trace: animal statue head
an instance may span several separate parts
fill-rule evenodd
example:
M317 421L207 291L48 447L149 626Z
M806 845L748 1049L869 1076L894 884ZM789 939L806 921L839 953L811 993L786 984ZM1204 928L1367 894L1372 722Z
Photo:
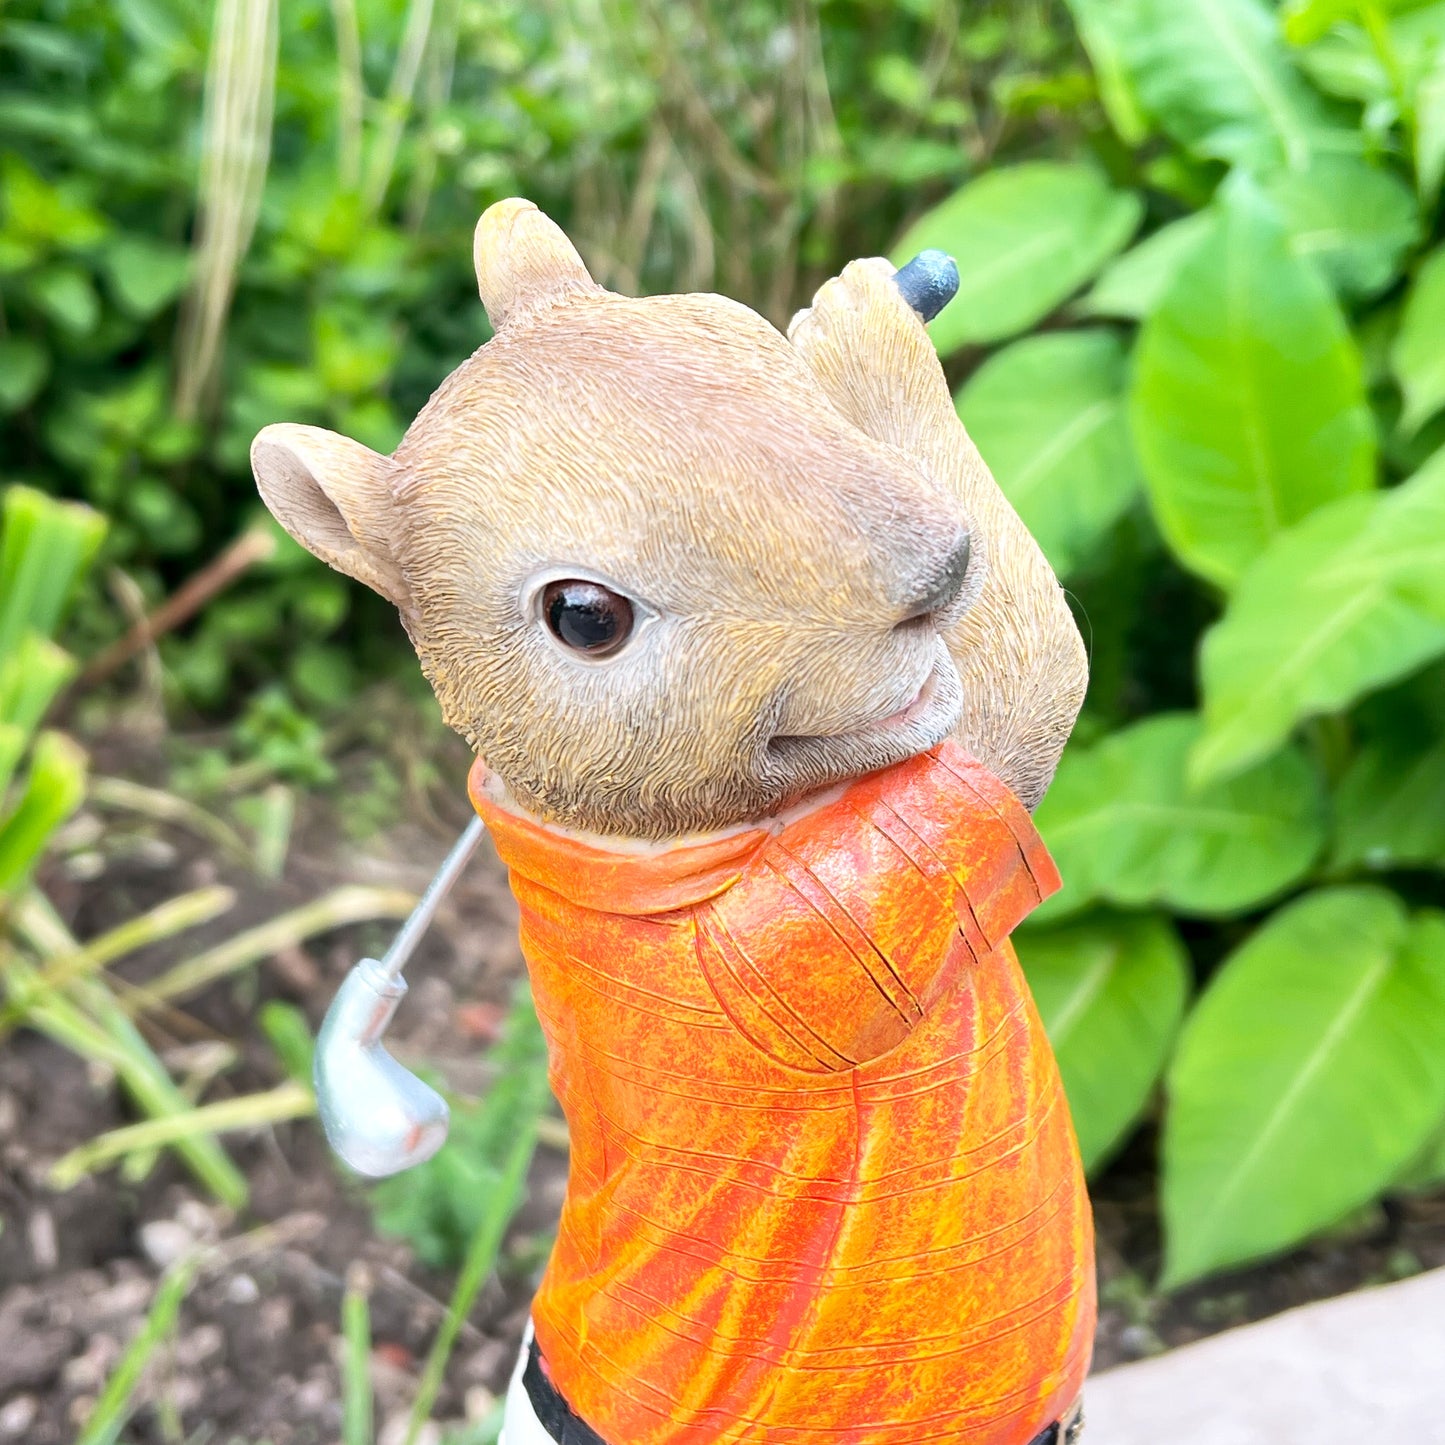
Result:
M390 458L313 426L270 425L256 439L251 458L262 497L284 527L311 552L395 603L449 724L467 739L515 806L557 826L618 838L663 840L765 818L841 781L892 765L955 734L1031 805L1046 785L1083 694L1083 650L1055 579L966 439L923 328L880 261L853 263L783 335L749 308L713 294L626 298L595 284L568 238L528 201L491 206L475 232L477 282L496 334L443 382Z

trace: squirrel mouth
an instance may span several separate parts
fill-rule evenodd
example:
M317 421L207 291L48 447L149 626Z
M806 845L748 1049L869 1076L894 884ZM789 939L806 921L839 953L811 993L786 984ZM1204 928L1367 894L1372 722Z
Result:
M826 753L848 758L853 764L864 763L859 772L881 764L864 755L888 754L886 761L897 761L940 743L956 727L961 710L961 698L951 657L941 646L940 653L915 694L900 709L846 732L826 735L776 735L769 740L766 748L776 757Z
M937 689L939 669L936 663L911 700L900 709L879 720L870 726L886 729L904 727L914 721L926 711Z

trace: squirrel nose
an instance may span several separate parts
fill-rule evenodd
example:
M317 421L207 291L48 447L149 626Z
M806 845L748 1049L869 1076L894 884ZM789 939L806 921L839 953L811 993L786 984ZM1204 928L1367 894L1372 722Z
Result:
M968 570L971 550L969 532L960 531L957 541L927 582L924 588L909 608L903 620L906 622L941 611L956 599L963 586Z

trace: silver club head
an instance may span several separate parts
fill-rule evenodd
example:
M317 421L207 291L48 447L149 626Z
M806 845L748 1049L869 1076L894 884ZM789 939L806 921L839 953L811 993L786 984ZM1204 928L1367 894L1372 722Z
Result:
M349 972L327 1013L318 1036L313 1069L318 1111L331 1147L354 1171L369 1177L385 1177L423 1162L439 1149L447 1136L449 1109L443 1097L389 1055L381 1039L407 989L401 971L455 879L479 843L484 827L476 817L455 845L382 960L363 959Z
M407 988L403 978L388 977L378 959L364 959L349 972L327 1013L318 1037L313 1070L319 1114L332 1149L350 1168L367 1177L387 1176L423 1162L437 1151L448 1136L449 1106L439 1094L390 1055L381 1038Z

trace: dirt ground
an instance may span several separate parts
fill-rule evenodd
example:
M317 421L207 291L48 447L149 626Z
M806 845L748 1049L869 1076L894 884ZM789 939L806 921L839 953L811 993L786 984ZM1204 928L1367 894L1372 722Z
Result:
M23 1031L0 1044L0 1442L61 1445L74 1440L104 1381L148 1310L161 1269L199 1244L213 1246L183 1309L174 1347L162 1351L143 1384L144 1405L126 1434L137 1445L330 1445L340 1437L339 1313L349 1271L362 1269L370 1290L379 1445L399 1445L421 1360L439 1323L452 1280L420 1266L405 1243L377 1235L360 1185L342 1175L310 1119L226 1142L251 1184L252 1201L241 1218L214 1204L169 1155L135 1184L111 1169L62 1194L46 1187L48 1165L73 1146L128 1119L113 1083L50 1041ZM1147 1128L1095 1187L1103 1306L1096 1361L1099 1368L1153 1353L1296 1304L1445 1264L1445 1197L1394 1200L1339 1234L1277 1262L1162 1299L1147 1288L1158 1266L1157 1220L1150 1188L1153 1140ZM60 866L43 881L71 928L83 939L167 897L220 879L240 890L238 905L216 924L185 937L185 954L348 881L421 888L467 817L460 787L455 797L431 798L366 843L347 846L327 805L306 805L281 882L263 882L224 863L186 831L150 825L127 833L109 814L101 876L77 882ZM410 972L414 984L392 1034L402 1057L429 1060L464 1094L485 1086L478 1064L520 966L510 893L489 850L471 866ZM259 1002L276 997L302 1006L314 1027L348 965L390 936L387 924L345 929L194 997L152 1042L172 1049L210 1038L230 1041L242 1058L208 1100L277 1084L280 1070L254 1019ZM566 1156L554 1144L538 1150L528 1204L508 1239L503 1277L488 1284L462 1333L435 1413L444 1421L480 1420L503 1387L522 1327L538 1258L561 1198ZM183 956L174 945L122 966L121 973L138 981ZM99 748L98 769L134 777L136 761Z

